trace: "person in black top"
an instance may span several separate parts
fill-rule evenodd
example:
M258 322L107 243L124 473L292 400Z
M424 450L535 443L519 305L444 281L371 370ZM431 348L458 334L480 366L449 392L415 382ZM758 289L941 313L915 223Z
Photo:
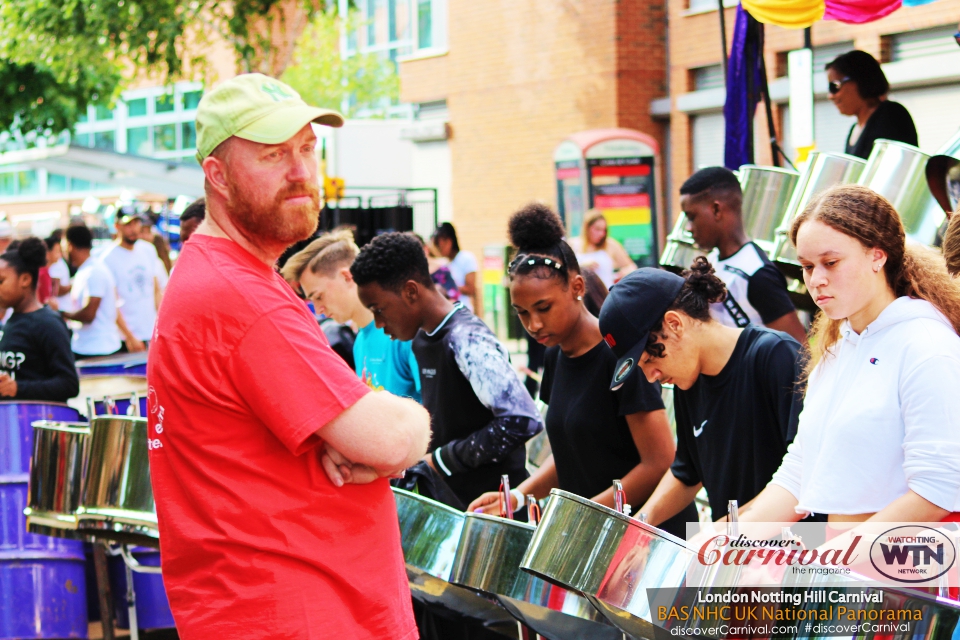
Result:
M431 278L427 261L420 242L412 234L394 232L380 235L362 249L350 268L361 300L374 314L375 323L394 340L413 340L412 348L420 369L422 400L431 415L433 434L429 453L424 461L441 474L454 493L466 504L485 492L498 489L502 474L509 474L512 487L527 478L525 442L543 429L541 419L532 399L511 366L507 352L483 322L460 303L452 303L438 291Z
M664 271L646 268L630 274L613 287L601 310L600 331L619 359L611 384L613 389L627 383L632 376L644 375L649 382L673 383L677 434L677 455L669 472L665 474L650 499L641 508L653 525L665 521L690 502L702 486L706 488L714 520L726 517L728 500L736 499L743 505L757 495L772 478L795 435L802 398L795 385L801 374L799 343L786 334L761 327L731 328L710 319L709 304L722 301L726 290L705 258L699 256L683 277Z
M851 128L846 140L845 153L868 159L876 139L888 139L918 146L918 136L913 120L906 108L900 104L885 99L890 87L878 61L865 51L853 50L839 56L826 65L829 97L843 116L856 116L857 121Z
M70 343L70 334L64 322L56 312L38 302L36 291L39 269L46 264L47 256L46 245L42 240L32 237L10 246L0 257L0 306L12 308L14 312L0 333L0 396L20 400L56 401L63 402L79 394L79 380Z
M518 255L509 268L511 301L525 329L539 343L547 346L540 398L550 405L545 421L552 452L536 473L511 492L515 511L524 507L525 495L546 498L552 488L559 488L614 508L613 479L621 479L628 503L636 507L647 500L673 459L675 447L658 386L636 375L623 388L611 393L608 382L616 365L616 357L601 336L597 320L585 307L586 286L576 256L563 238L564 230L560 217L544 205L532 204L514 214L509 223L509 235ZM469 510L496 514L499 510L499 493L489 492L470 503ZM683 537L685 519L698 520L693 504L666 530Z
M680 189L680 205L687 218L687 225L699 247L709 252L707 258L726 287L727 295L723 303L711 305L711 315L722 324L733 327L742 327L750 323L786 332L802 343L805 338L805 330L799 319L788 292L786 279L761 248L746 235L742 213L742 189L737 176L727 168L718 166L700 169L684 182Z

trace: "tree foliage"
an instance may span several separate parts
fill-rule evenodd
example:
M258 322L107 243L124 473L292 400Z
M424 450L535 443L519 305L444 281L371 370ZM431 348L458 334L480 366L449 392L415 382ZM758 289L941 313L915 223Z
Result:
M173 81L205 68L204 49L214 33L234 46L240 71L258 71L279 77L290 62L294 42L312 17L334 0L91 0L0 0L0 130L17 127L22 131L59 132L71 127L91 103L113 103L127 80L145 72Z
M399 81L394 64L387 57L374 53L354 53L345 59L340 55L341 18L332 8L318 13L299 38L296 46L292 65L287 68L281 79L296 89L308 103L323 107L342 110L350 117L360 111L368 113L385 112L385 108L399 98ZM362 25L359 17L354 11L347 16L346 33L354 33Z

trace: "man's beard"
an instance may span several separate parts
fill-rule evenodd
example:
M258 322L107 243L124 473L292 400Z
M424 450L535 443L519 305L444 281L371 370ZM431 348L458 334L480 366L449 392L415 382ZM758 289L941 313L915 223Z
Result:
M235 222L253 242L260 241L286 246L307 238L316 230L319 219L319 191L316 185L302 184L292 184L278 193L270 205L264 206L258 204L246 197L244 185L229 183L230 197L228 208ZM285 199L297 196L310 196L310 203L296 206L285 204Z

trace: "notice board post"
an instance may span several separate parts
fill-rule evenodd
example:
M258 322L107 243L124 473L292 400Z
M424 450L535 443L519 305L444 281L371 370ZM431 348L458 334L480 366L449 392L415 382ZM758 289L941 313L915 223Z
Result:
M661 223L660 195L658 190L660 157L658 144L652 136L630 129L599 129L572 134L555 149L554 158L559 211L564 220L570 238L580 236L585 211L592 208L601 210L608 223L608 235L620 241L638 266L658 266Z

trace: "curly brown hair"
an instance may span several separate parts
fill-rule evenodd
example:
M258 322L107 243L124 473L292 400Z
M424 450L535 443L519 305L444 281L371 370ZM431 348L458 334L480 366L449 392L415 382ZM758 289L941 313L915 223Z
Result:
M884 271L887 282L896 297L906 296L926 300L935 306L951 323L956 331L960 332L960 282L955 282L947 272L942 259L937 253L924 247L906 243L905 232L899 215L889 201L867 187L856 185L843 185L826 190L811 201L795 219L791 229L790 237L795 246L799 228L808 221L816 220L859 241L865 248L881 248L887 255ZM839 340L841 321L828 319L821 311L815 320L811 333L811 352L805 370L806 377Z

